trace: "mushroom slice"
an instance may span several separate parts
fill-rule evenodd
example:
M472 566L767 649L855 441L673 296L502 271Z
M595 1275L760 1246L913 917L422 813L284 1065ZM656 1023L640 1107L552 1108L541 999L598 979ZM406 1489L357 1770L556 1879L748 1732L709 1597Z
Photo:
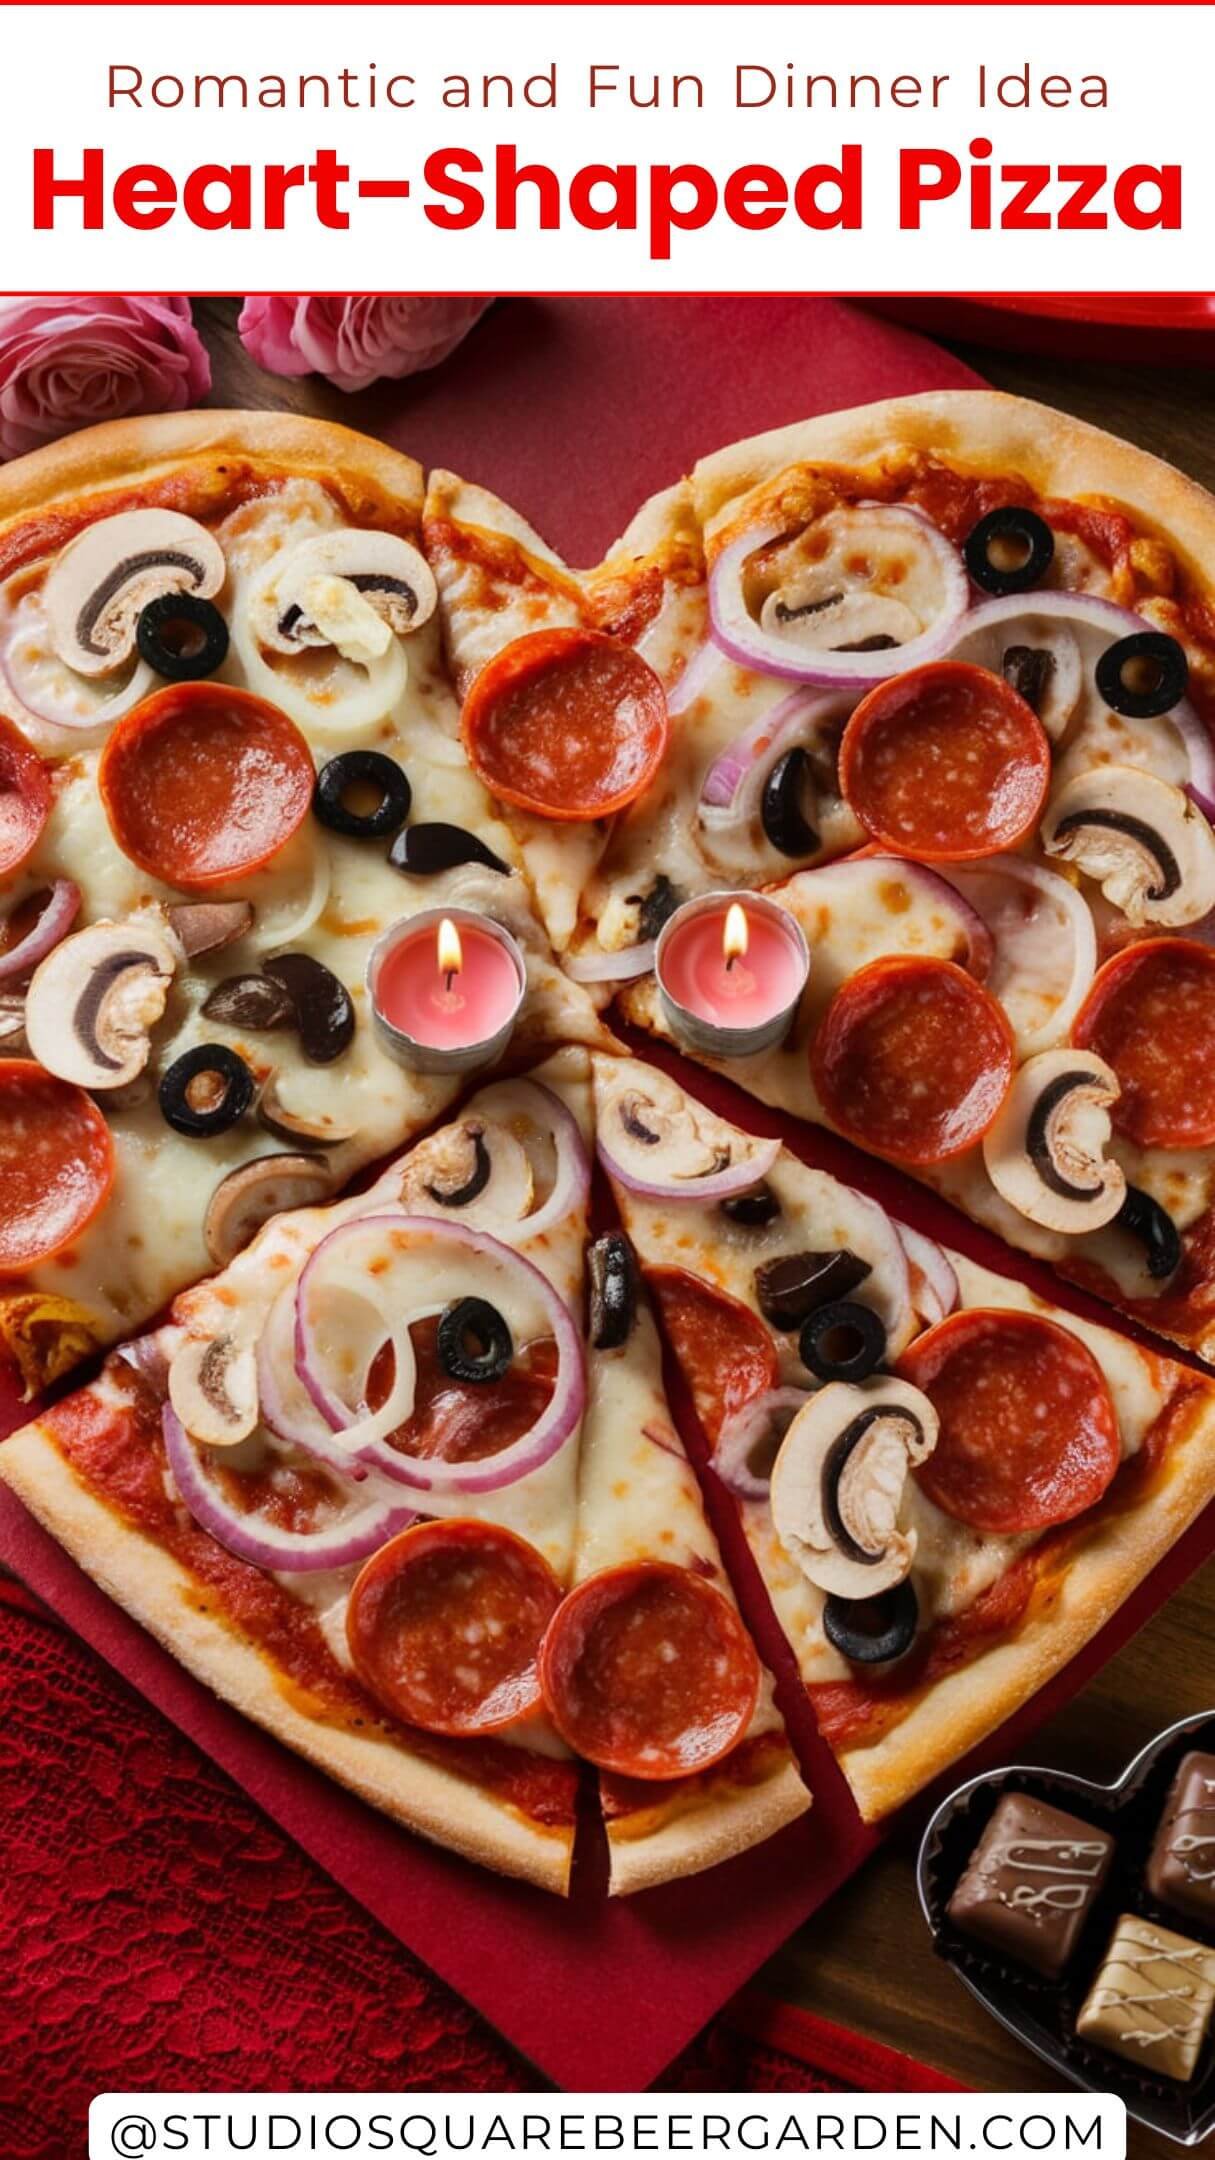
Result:
M833 510L770 555L762 567L764 595L758 616L762 629L786 642L818 651L873 651L905 645L919 637L940 615L944 589L941 557L954 552L925 522L896 507L862 504Z
M449 1213L466 1223L518 1224L530 1214L535 1201L535 1182L531 1161L520 1139L496 1124L474 1115L444 1127L414 1149L403 1168L400 1184L400 1203L411 1213Z
M1103 1060L1091 1052L1065 1047L1035 1055L1020 1069L998 1117L983 1139L983 1156L990 1177L1000 1195L1028 1220L1061 1233L1080 1234L1102 1227L1119 1213L1127 1187L1122 1165L1105 1154L1112 1133L1109 1112L1120 1091L1116 1075Z
M258 1423L259 1407L255 1346L254 1341L236 1330L209 1338L189 1337L173 1358L168 1373L168 1399L190 1437L207 1445L221 1447L237 1445L254 1431Z
M382 532L344 529L315 536L287 552L259 589L255 603L255 631L264 648L292 655L305 647L333 646L345 657L365 666L384 655L392 635L405 636L420 627L433 614L437 597L434 577L421 552L399 536Z
M831 1383L811 1397L790 1424L774 1463L770 1488L773 1523L782 1546L807 1579L829 1595L866 1599L891 1589L908 1575L916 1552L916 1531L898 1527L899 1510L908 1469L924 1461L937 1443L938 1419L928 1398L906 1382L886 1377L861 1384Z
M127 1088L143 1072L150 1054L150 1033L164 1011L177 962L177 950L168 932L148 919L122 923L100 922L68 937L45 958L33 975L26 996L26 1034L32 1056L55 1076L101 1092Z
M204 1238L210 1258L218 1266L225 1266L248 1245L266 1221L273 1215L320 1203L331 1194L335 1182L332 1170L322 1157L299 1154L277 1154L256 1159L230 1172L214 1190L204 1218ZM183 1410L174 1397L174 1405L187 1430L200 1438L206 1437L189 1424Z
M28 1048L25 1029L25 992L0 992L0 1057L25 1055Z
M606 1169L628 1189L657 1196L681 1193L717 1198L762 1181L779 1151L773 1143L751 1139L720 1119L657 1070L646 1070L643 1078L635 1078L626 1063L619 1085L599 1104L597 1144Z
M356 1137L360 1127L353 1125L344 1125L324 1114L312 1117L293 1110L280 1099L278 1075L272 1072L257 1103L260 1122L276 1137L301 1149L330 1148L343 1145Z
M1077 777L1065 785L1049 807L1042 829L1043 844L1050 854L1067 860L1100 885L1107 900L1135 925L1151 922L1174 927L1199 921L1215 907L1215 836L1205 817L1180 789L1143 770L1109 764Z
M216 595L225 583L226 565L221 547L203 525L179 512L152 508L125 512L90 525L59 553L45 581L45 608L51 642L60 659L79 673L93 678L113 673L133 658L139 614L153 598L182 591L207 599Z

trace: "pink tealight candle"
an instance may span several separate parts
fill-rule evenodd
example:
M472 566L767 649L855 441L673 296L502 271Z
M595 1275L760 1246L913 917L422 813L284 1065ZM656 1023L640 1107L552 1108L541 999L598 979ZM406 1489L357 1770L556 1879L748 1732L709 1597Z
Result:
M761 894L712 893L686 903L671 916L658 939L655 964L663 1013L674 1035L692 1049L723 1057L754 1055L785 1039L808 975L809 952L799 925L788 912Z
M471 1071L500 1057L510 1040L526 986L525 960L514 938L496 922L466 910L435 908L395 924L377 943L369 960L367 978L374 1023L383 1044L398 1061L420 1072Z

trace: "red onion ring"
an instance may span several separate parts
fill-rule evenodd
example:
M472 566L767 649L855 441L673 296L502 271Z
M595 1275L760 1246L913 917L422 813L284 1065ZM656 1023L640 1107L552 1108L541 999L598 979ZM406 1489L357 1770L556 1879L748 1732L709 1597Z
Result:
M586 1400L585 1361L581 1341L566 1304L545 1275L522 1255L484 1233L431 1217L358 1217L334 1229L314 1251L301 1274L296 1310L296 1365L302 1382L327 1417L332 1403L342 1416L348 1453L393 1481L424 1492L467 1495L498 1491L538 1469L554 1455L581 1420ZM491 1458L457 1464L430 1457L415 1457L388 1444L382 1425L385 1411L359 1418L332 1393L317 1346L309 1301L323 1289L326 1270L336 1264L341 1282L351 1283L351 1255L346 1249L387 1230L493 1262L528 1290L542 1308L557 1347L558 1365L553 1391L537 1422L520 1438ZM396 1314L408 1341L409 1313ZM384 1270L375 1287L389 1289L389 1270ZM397 1340L392 1326L385 1318L384 1339ZM356 1259L353 1279L361 1279Z
M949 882L955 882L978 914L985 881L998 878L1040 894L1057 908L1070 927L1073 945L1071 975L1044 1031L1036 1029L1024 1037L1019 1029L1019 1053L1023 1057L1066 1037L1090 985L1097 967L1097 938L1093 914L1083 894L1069 880L1031 860L1018 856L1002 855L968 865L948 866ZM999 986L1000 961L1008 959L1009 941L984 917L993 950L988 986L998 1001L1006 1002L1009 985ZM1040 954L1044 949L1040 939L1035 949Z
M728 1417L723 1424L711 1458L712 1466L721 1480L739 1499L766 1500L769 1495L769 1479L756 1473L749 1463L750 1451L762 1437L770 1421L778 1419L787 1411L786 1427L810 1399L810 1391L792 1387L783 1387L762 1394Z
M530 1111L526 1098L533 1095L539 1099L532 1113L537 1126L549 1125L556 1153L556 1167L553 1184L547 1199L517 1224L516 1235L529 1241L553 1229L590 1204L591 1164L578 1120L558 1095L543 1083L528 1078L495 1084L522 1098ZM485 1102L485 1090L473 1099L479 1107ZM495 1115L492 1101L488 1106L489 1115Z
M204 1472L198 1452L171 1406L166 1403L161 1416L169 1465L181 1499L197 1523L229 1551L261 1569L280 1572L310 1572L340 1568L362 1560L415 1520L415 1510L380 1494L366 1501L352 1516L319 1532L295 1532L242 1512L223 1499Z
M674 1182L642 1179L615 1155L601 1134L597 1140L597 1152L604 1169L612 1180L631 1193L643 1197L669 1201L714 1202L748 1190L761 1183L776 1163L781 1150L780 1140L755 1141L755 1152L740 1162L718 1172Z
M941 567L947 595L938 622L902 646L867 654L821 651L800 657L791 642L766 633L746 608L741 574L747 560L766 545L791 536L782 525L763 525L740 534L718 555L709 576L709 597L713 641L729 657L750 670L825 687L848 688L860 691L916 665L941 657L955 638L969 603L969 581L960 556L929 518L911 507L880 505L890 517L912 521L927 540Z
M927 1326L934 1325L954 1310L960 1299L959 1283L953 1267L942 1247L922 1234L901 1223L896 1223L895 1228L908 1260L911 1279L911 1295L915 1310Z
M736 815L739 797L748 779L755 776L762 762L775 761L791 742L801 740L818 720L830 718L853 702L838 692L816 692L804 686L793 692L753 723L721 752L708 769L700 792L699 812Z
M17 944L0 956L0 982L11 981L31 971L68 933L78 913L81 902L80 890L72 880L60 879L51 887L47 903L34 926Z
M295 1364L296 1285L288 1282L273 1301L258 1339L256 1357L260 1422L276 1437L292 1444L358 1483L367 1477L366 1466L350 1455L300 1380Z

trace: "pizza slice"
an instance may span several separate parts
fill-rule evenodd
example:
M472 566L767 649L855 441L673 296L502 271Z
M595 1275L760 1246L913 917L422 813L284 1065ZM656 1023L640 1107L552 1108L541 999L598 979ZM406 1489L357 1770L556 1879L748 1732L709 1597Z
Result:
M735 1496L752 1551L820 1723L867 1820L887 1813L995 1729L1089 1640L1215 1494L1215 1382L1067 1313L898 1225L873 1201L718 1117L664 1074L637 1060L595 1059L597 1143L670 1343L690 1385L716 1473Z
M615 1231L600 1238L590 1252L591 1344L572 1589L550 1624L541 1655L542 1684L551 1715L570 1746L597 1767L609 1847L611 1892L621 1895L707 1868L767 1838L810 1805L773 1699L772 1685L740 1616L696 1478L671 1419L663 1382L659 1339L627 1238Z
M655 658L666 637L665 618L681 611L689 492L676 489L620 543L600 571L583 576L571 572L518 514L485 490L438 471L429 477L423 528L425 549L436 578L448 660L463 704L461 730L471 766L502 810L521 848L546 929L557 952L565 952L577 923L580 897L603 851L614 819L652 785L664 764L669 729L663 679Z
M470 1857L558 1892L567 1888L580 1768L544 1717L535 1654L573 1568L585 1362L580 1329L589 1183L587 1053L568 1050L529 1078L493 1083L356 1198L279 1216L218 1276L179 1299L165 1327L112 1357L96 1383L50 1408L0 1448L0 1475L85 1569L195 1675L302 1755L411 1828Z
M812 949L811 995L788 1049L742 1074L761 1097L833 1125L868 1149L911 1167L978 1218L1136 1317L1198 1350L1215 1345L1215 1097L1215 966L1208 947L1215 908L1215 628L1207 563L1215 533L1211 498L1153 458L1064 416L989 392L903 399L821 418L732 446L700 462L692 481L708 566L711 638L695 669L746 661L761 699L784 693L794 710L789 736L754 735L755 770L725 822L743 863L765 847L755 806L780 795L793 752L808 758L865 843L866 871L799 868L780 893L802 922ZM1060 1189L1024 1167L1043 1120L1079 1167ZM812 740L814 711L833 698L843 715L830 761ZM651 985L627 993L643 1025L656 1014ZM932 1056L940 1037L974 1041L952 1064ZM886 1081L858 1091L854 1071L878 1060ZM925 1120L914 1116L920 1081L936 1098Z
M410 1072L387 1055L369 1021L364 977L374 940L394 920L446 901L498 915L520 939L528 977L515 1054L562 1040L603 1040L589 996L557 969L531 906L517 848L462 756L456 704L441 660L433 578L419 548L423 476L414 461L339 428L263 415L203 414L96 429L6 468L0 484L0 766L7 812L0 844L0 1162L0 1350L31 1392L150 1318L184 1283L225 1262L272 1210L332 1197L356 1171L422 1131L457 1093L454 1080Z

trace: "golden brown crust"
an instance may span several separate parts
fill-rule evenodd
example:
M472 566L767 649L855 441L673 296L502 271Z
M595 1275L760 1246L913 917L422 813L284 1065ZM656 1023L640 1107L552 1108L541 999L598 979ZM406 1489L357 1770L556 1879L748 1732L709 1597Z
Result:
M393 1819L471 1860L561 1894L568 1892L574 1826L551 1828L531 1821L487 1791L371 1732L359 1733L311 1719L291 1704L266 1657L213 1614L199 1611L188 1573L152 1539L131 1528L75 1475L46 1431L35 1421L0 1446L0 1476L92 1579L216 1695Z
M905 1719L870 1745L841 1749L840 1762L864 1819L872 1822L901 1804L995 1730L1080 1651L1167 1553L1215 1494L1215 1390L1198 1390L1184 1431L1173 1437L1164 1460L1164 1473L1145 1500L1123 1513L1099 1517L1079 1548L1071 1551L1057 1578L1057 1594L1032 1611L1028 1623L962 1668L933 1684Z
M716 1781L704 1799L692 1808L671 1808L660 1801L654 1809L609 1820L610 1894L620 1897L706 1870L763 1842L812 1807L812 1796L802 1781L791 1753L786 1750L763 1783L730 1785L727 1779Z
M149 480L201 460L211 463L228 456L239 456L321 479L348 474L385 492L416 518L421 516L424 471L415 460L371 438L337 424L291 414L259 411L215 410L126 419L79 432L0 468L0 530L61 502Z
M934 392L876 403L806 421L740 441L700 461L693 472L694 499L710 539L749 513L746 498L787 468L801 463L868 464L900 449L935 455L982 474L1020 474L1039 494L1075 500L1098 496L1126 508L1144 528L1168 540L1201 590L1211 590L1210 564L1215 550L1215 499L1196 483L1156 457L1100 429L1041 404L992 390Z

